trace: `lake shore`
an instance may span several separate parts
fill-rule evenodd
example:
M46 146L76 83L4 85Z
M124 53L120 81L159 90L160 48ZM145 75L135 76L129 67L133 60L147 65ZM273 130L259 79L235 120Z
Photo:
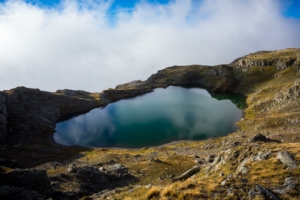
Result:
M136 81L117 86L115 89L109 89L99 93L91 93L82 91L62 90L53 93L21 87L0 92L1 110L1 150L0 154L1 162L1 187L8 185L26 189L30 191L29 187L18 185L14 179L17 168L31 168L46 172L45 183L51 192L45 193L38 189L32 189L44 197L67 198L72 199L89 197L93 199L103 199L107 197L118 199L145 199L149 198L156 199L164 198L169 199L192 199L211 198L216 195L221 198L244 198L251 194L253 197L263 195L255 185L267 188L280 197L287 199L296 199L300 196L297 182L300 178L299 168L300 134L299 89L300 78L300 49L285 49L271 52L257 52L238 59L227 65L209 66L194 65L188 66L173 66L159 71L144 81ZM167 87L172 85L183 86L193 85L202 88L208 88L217 93L234 93L241 94L247 97L247 107L243 110L244 116L237 124L240 130L227 136L201 141L179 142L171 143L156 147L133 149L101 148L86 148L78 146L67 147L49 142L48 138L53 134L56 121L62 117L77 112L84 112L97 107L102 107L121 99L130 98L150 92L155 88ZM175 178L196 165L200 166L200 171L190 178L173 182ZM295 163L291 166L280 159L285 151ZM103 178L108 181L88 180L86 175L90 173ZM110 169L116 164L121 164L123 168L119 166L120 173ZM294 182L295 187L291 187L291 182L285 184L287 177ZM77 165L73 172L69 169L72 164ZM105 184L106 188L95 186ZM102 170L107 168L106 176ZM24 174L29 172L24 169Z

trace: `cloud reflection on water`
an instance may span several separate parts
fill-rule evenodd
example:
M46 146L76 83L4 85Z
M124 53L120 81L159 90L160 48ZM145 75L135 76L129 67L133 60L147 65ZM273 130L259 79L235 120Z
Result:
M56 142L67 145L98 146L138 147L158 145L176 140L196 140L225 135L235 130L234 123L240 119L241 115L241 111L229 100L218 100L211 97L209 93L205 90L193 88L170 87L166 89L156 89L155 92L151 93L131 99L122 100L109 105L102 109L95 109L86 114L77 116L69 120L57 123L56 128L57 131L54 136Z

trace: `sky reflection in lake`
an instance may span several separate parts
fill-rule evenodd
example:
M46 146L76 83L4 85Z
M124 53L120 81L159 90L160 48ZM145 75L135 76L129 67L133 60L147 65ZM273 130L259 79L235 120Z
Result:
M79 145L91 147L130 147L134 148L139 147L154 146L177 140L198 140L225 135L236 130L234 123L240 119L242 112L229 100L218 100L213 98L206 90L195 88L172 87L164 89L157 89L153 92L131 99L122 100L108 105L107 107L94 109L88 113L77 116L65 121L56 123L56 132L53 137L57 143L68 145Z

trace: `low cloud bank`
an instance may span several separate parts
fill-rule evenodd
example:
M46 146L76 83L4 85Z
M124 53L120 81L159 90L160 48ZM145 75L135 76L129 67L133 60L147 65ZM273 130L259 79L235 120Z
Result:
M65 1L54 8L39 7L20 1L10 1L0 4L0 90L8 89L18 86L38 88L49 91L66 88L93 91L100 91L132 80L145 79L158 70L173 65L202 64L212 65L230 62L236 58L259 50L272 50L293 47L300 47L300 20L285 18L282 14L283 5L279 1L269 0L254 1L216 0L205 0L197 3L191 0L178 0L162 5L143 2L136 5L132 11L119 9L114 11L110 9L111 1L101 1L86 3L71 1Z

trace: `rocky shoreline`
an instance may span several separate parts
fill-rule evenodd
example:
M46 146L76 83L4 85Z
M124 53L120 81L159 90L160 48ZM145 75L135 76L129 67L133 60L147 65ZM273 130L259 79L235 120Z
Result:
M200 191L202 173L213 179L220 184L214 186L211 193L191 194L187 193L188 188L180 190L182 195L187 195L187 199L209 198L217 194L223 198L229 195L243 197L252 191L252 196L269 196L263 194L268 185L260 184L255 188L251 181L259 181L253 178L262 162L267 162L277 170L277 179L270 170L267 179L275 184L276 195L282 196L286 198L297 199L300 175L298 166L300 155L296 153L300 146L300 100L300 49L286 49L275 51L265 51L253 53L238 59L227 65L207 66L197 65L168 67L152 75L146 81L135 81L120 85L113 89L104 90L100 93L91 93L83 91L59 90L53 93L22 87L0 92L0 198L13 199L75 199L88 197L92 199L103 199L109 196L118 199L130 198L136 200L139 193L148 193L139 199L151 198L156 199L164 198L171 199L177 199L179 194L172 195L164 192L163 187L175 188L180 186L172 185L172 180L197 164L196 171L190 175L199 176L191 186ZM97 107L103 107L120 99L129 98L151 92L156 88L172 86L191 86L209 89L217 93L234 93L243 95L247 97L247 106L244 110L245 115L237 124L239 128L237 132L225 137L195 142L180 142L168 144L158 147L131 150L127 149L95 149L76 146L68 147L49 142L48 138L53 134L56 122L62 117L79 112L85 112ZM282 155L296 168L290 168L279 165ZM289 182L284 187L293 183L295 187L289 190L280 188L284 179L291 177ZM248 182L243 185L237 185L233 182L240 178L238 174L242 174ZM237 175L231 173L232 169L226 167L228 163L237 170ZM269 155L264 157L262 152L267 149L271 150ZM215 177L214 172L226 174L227 178L221 176ZM262 161L253 162L258 155L263 156ZM154 169L161 170L159 177L154 173ZM264 139L253 139L260 133ZM247 191L238 192L240 187L247 188ZM178 167L177 161L182 160L182 165ZM188 176L185 181L192 181ZM38 181L42 185L34 185ZM231 156L236 152L235 159ZM23 169L28 167L32 169ZM233 163L236 158L237 162Z

